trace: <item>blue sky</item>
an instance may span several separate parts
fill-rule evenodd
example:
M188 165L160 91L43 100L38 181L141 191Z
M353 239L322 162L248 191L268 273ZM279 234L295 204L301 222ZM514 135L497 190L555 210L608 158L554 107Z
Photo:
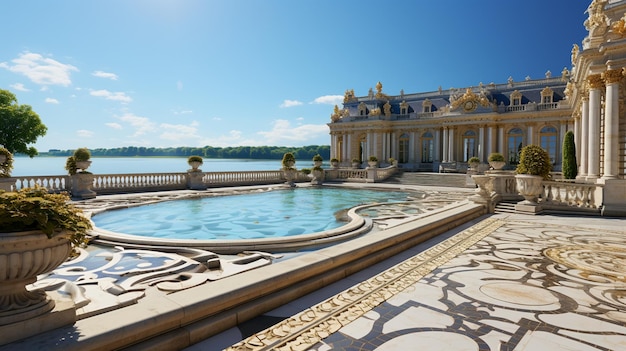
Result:
M296 146L331 143L327 125L335 104L340 105L345 91L352 88L358 96L364 95L380 81L388 95L445 89L505 82L510 75L515 80L544 77L546 70L558 76L564 67L570 68L571 45L580 43L586 34L583 22L589 1L577 0L475 0L400 1L344 0L89 0L22 0L2 3L4 37L0 54L0 88L14 92L20 104L31 104L49 130L35 145L38 150L135 146L158 147L183 146Z

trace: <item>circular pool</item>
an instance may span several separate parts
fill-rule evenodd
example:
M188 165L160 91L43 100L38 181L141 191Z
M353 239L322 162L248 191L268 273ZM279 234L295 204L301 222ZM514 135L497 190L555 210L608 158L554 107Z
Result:
M367 223L363 218L349 213L348 209L361 205L386 202L398 202L407 201L408 192L340 187L299 187L292 189L284 189L223 196L213 196L163 202L103 212L91 217L101 235L122 233L126 241L130 236L136 241L150 242L165 245L175 245L186 243L190 246L200 246L204 247L210 243L213 249L221 242L223 246L244 244L279 243L284 244L330 237L363 228Z

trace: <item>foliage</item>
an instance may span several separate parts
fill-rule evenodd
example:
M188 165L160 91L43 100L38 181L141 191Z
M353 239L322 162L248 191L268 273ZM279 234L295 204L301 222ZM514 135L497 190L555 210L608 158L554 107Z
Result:
M108 149L102 148L91 149L92 156L97 156L115 157L119 156L126 157L138 156L145 157L153 156L176 157L187 157L192 155L196 155L206 158L223 158L246 159L269 159L280 160L286 152L292 152L297 159L311 159L314 155L319 154L325 159L330 159L330 145L311 145L300 147L266 146L253 147L249 146L227 147L224 148L207 146L201 147L173 147L169 148L137 147L132 146ZM68 156L72 155L72 150L50 150L47 152L42 152L43 155L54 156Z
M5 232L16 232L34 230L41 230L50 238L60 235L65 235L69 232L68 238L75 248L85 244L87 231L92 228L90 220L82 214L82 211L70 203L70 197L66 194L49 194L46 188L37 186L33 188L24 188L14 192L7 192L0 190L0 231Z
M369 156L368 161L373 162L378 162L378 158L377 157L372 155L373 156Z
M307 175L311 173L311 169L307 168L303 168L300 170L303 174Z
M577 164L575 144L574 137L574 133L571 131L567 131L565 135L563 145L563 153L562 157L563 161L562 167L563 179L575 179L578 173Z
M294 165L296 161L295 157L293 153L288 152L283 155L282 162L283 168L288 169L294 169L293 165Z
M329 161L332 163L337 163L340 161L336 158L333 158Z
M5 177L10 177L12 169L13 169L13 156L11 152L7 149L3 147L0 147L0 155L4 155L6 157L5 158L4 162L0 163L0 178Z
M393 165L396 160L394 159L396 158L390 157L388 160L389 164L392 164Z
M475 157L471 157L468 161L468 163L480 163L480 159L479 158L474 156Z
M504 156L500 153L496 152L492 153L488 156L488 161L491 162L504 162L505 160Z
M77 169L76 160L74 156L70 156L66 159L65 168L68 172L70 175L74 175L77 173Z
M47 128L42 122L37 113L35 113L29 105L19 105L14 94L6 90L0 89L0 145L3 145L11 154L20 153L25 154L32 157L38 154L36 148L27 146L36 142L38 137L46 135Z
M187 163L196 162L200 162L198 163L203 164L203 160L202 157L195 155L193 156L189 156L187 161L189 162Z
M542 148L536 145L528 145L522 148L519 162L516 169L516 173L542 176L545 179L549 179L552 166L548 153Z
M313 156L312 160L315 161L323 161L323 157L321 155L317 154L314 156Z
M89 149L83 147L77 149L73 152L73 156L76 162L87 161L91 158L91 154L89 150Z

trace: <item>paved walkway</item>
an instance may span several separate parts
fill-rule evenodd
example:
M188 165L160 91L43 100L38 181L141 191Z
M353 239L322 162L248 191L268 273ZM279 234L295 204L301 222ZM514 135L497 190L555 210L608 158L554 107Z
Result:
M410 250L241 325L188 348L195 350L344 350L626 350L626 221L622 219L552 216L496 215L488 216L434 239Z

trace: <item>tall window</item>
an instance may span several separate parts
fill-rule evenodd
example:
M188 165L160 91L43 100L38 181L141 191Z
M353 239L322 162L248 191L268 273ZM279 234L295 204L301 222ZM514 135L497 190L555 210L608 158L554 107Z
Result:
M556 164L557 144L557 131L555 127L549 126L545 126L540 131L540 146L545 150L546 150L550 158L552 164Z
M424 163L432 163L433 161L434 146L433 137L432 133L428 132L426 132L422 134L422 145L421 162Z
M521 105L522 98L522 94L517 90L515 90L510 96L510 102L511 106L517 106Z
M409 147L409 135L405 133L401 135L399 139L398 158L398 162L401 163L407 163L408 161Z
M467 131L463 134L463 153L464 157L463 161L466 162L472 157L476 156L476 134L474 131L471 130Z
M367 136L364 134L360 136L359 143L359 161L362 162L367 159L367 155L364 154L367 152Z
M514 128L508 131L507 138L507 150L508 160L509 164L519 164L519 157L521 150L523 146L523 131L519 128Z

